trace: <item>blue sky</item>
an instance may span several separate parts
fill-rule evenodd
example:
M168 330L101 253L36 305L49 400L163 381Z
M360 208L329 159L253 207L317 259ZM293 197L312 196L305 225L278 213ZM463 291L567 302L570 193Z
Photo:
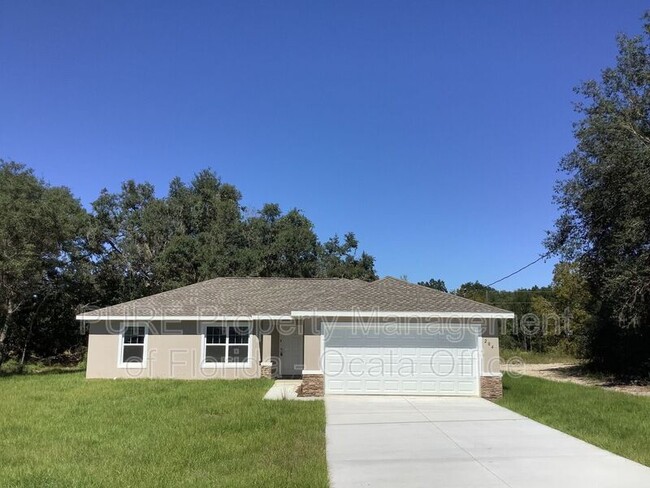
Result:
M543 251L542 240L558 214L551 201L558 160L572 148L572 88L615 62L617 32L640 33L645 2L635 1L316 2L0 1L0 157L24 162L52 184L69 186L86 206L105 188L116 191L123 180L151 181L162 194L173 175L189 180L196 171L209 166L244 193L243 204L257 209L265 202L277 202L286 210L296 206L312 219L321 238L351 230L357 234L363 248L375 256L379 275L407 276L410 281L442 277L452 289L466 281L492 282L536 258ZM539 263L498 285L505 289L550 283L553 261Z

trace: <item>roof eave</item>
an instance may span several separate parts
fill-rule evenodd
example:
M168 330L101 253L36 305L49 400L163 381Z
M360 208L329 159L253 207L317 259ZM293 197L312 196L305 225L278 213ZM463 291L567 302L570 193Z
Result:
M131 315L127 314L119 315L104 315L78 314L75 318L80 321L179 321L204 321L208 322L215 321L263 320L271 320L275 321L290 320L294 318L290 315L276 315L266 314L244 315L163 315L149 315L145 314L139 315Z
M397 318L445 318L467 318L514 319L516 315L512 312L440 312L418 311L360 311L327 311L316 310L312 311L291 311L291 317L339 317L343 318L366 317Z

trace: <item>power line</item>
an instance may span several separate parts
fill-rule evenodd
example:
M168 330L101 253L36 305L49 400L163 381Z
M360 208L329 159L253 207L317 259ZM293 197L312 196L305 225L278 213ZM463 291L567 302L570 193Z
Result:
M535 260L522 267L511 273L487 285L489 287L506 279L513 276L518 273L524 270L542 260L548 257L552 253L548 252L539 257Z

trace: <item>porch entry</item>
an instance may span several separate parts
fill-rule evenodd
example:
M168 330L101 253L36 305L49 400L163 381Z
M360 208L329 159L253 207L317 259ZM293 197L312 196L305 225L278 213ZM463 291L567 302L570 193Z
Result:
M302 375L303 365L303 335L299 334L295 331L294 333L288 334L279 333L279 354L280 358L279 371L281 377L293 377Z

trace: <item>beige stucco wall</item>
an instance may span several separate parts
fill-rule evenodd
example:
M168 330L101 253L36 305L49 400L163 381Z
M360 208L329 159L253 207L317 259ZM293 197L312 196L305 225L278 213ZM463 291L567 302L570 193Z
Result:
M321 335L304 335L304 370L311 371L320 371L321 367Z
M481 337L480 339L482 343L482 374L487 374L494 375L500 373L499 346L499 341L498 337Z
M279 334L277 328L258 330L255 325L252 339L251 355L253 359L250 366L201 368L202 346L201 329L195 324L190 323L170 322L163 326L160 322L150 323L150 332L147 338L147 362L145 368L122 368L118 366L120 337L118 323L99 322L90 325L87 368L87 378L176 378L180 379L241 378L255 378L261 375L260 360L279 356ZM331 323L333 319L304 319L298 324L303 335L303 370L316 371L321 370L322 340L323 320ZM498 330L495 324L485 323L482 329L481 346L482 353L481 368L483 374L498 374L500 370L499 363L499 351ZM340 321L348 323L348 319Z
M149 333L146 340L146 366L142 368L125 368L119 366L120 346L119 324L107 322L90 324L86 378L166 378L189 379L217 379L256 378L260 376L260 342L257 336L251 335L251 366L234 365L211 367L201 367L202 349L202 340L201 329L194 324L175 322L165 325L159 322L149 324Z
M271 362L272 358L272 334L265 334L260 337L262 342L261 351L261 361L265 363Z
M314 318L303 318L301 324L304 332L303 343L303 370L313 372L321 370L321 348L320 319Z

